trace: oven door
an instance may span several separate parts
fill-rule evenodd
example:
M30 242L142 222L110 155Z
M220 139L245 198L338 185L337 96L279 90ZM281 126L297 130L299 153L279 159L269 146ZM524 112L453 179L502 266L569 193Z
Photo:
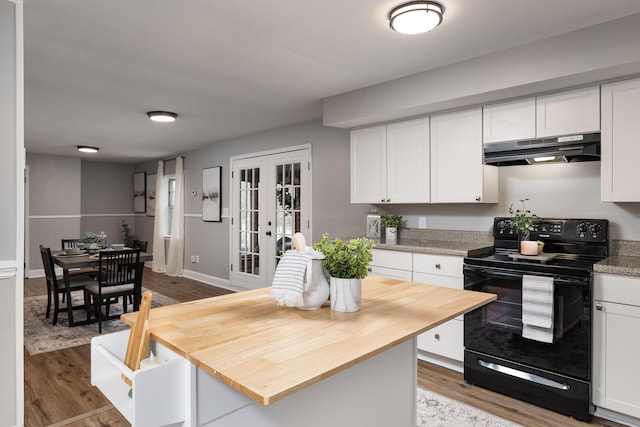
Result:
M554 338L551 344L522 338L522 274L545 275L541 273L526 273L509 269L486 267L464 264L464 289L497 294L496 300L464 316L464 344L466 349L540 369L588 381L590 377L591 337L591 294L590 277L554 277Z

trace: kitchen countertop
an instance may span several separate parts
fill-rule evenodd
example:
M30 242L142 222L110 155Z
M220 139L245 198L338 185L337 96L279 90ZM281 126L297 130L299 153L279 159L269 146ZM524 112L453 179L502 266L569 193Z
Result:
M150 309L149 326L151 338L175 352L211 375L264 405L268 405L411 339L423 332L494 300L496 295L420 284L376 276L368 276L363 282L361 311L351 313L335 312L326 305L318 310L306 311L278 306L269 296L270 287ZM131 325L137 313L129 313L122 316L124 322Z
M493 246L484 242L462 241L446 241L428 240L406 239L399 239L396 244L387 244L383 241L375 243L374 249L379 249L438 255L469 256L479 257L489 255L493 252Z
M640 256L635 256L618 255L609 257L604 260L594 264L594 272L601 273L605 273L625 275L640 277Z

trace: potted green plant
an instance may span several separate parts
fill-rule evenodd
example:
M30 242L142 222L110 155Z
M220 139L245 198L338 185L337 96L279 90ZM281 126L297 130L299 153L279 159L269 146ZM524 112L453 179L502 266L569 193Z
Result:
M321 241L313 244L315 250L324 254L323 267L330 276L330 294L331 308L336 311L349 312L361 310L361 291L362 279L366 277L368 273L367 268L372 259L372 249L375 242L364 237L352 239L346 242L338 238L330 240L329 235L325 233Z
M538 242L535 242L535 246L530 244L524 244L521 242L529 241L530 233L533 229L534 222L539 218L535 214L525 207L525 202L529 200L527 197L523 199L519 199L522 205L520 209L514 209L512 203L509 208L509 214L513 216L513 220L518 237L518 247L520 248L520 252L529 255L534 255L538 253Z
M385 242L388 244L395 244L397 241L397 236L398 228L404 225L405 221L401 215L393 215L385 214L381 216L381 221L385 228Z

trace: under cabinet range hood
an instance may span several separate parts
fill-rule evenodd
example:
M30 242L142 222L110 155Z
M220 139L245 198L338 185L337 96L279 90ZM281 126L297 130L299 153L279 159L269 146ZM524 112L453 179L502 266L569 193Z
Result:
M569 162L600 161L600 132L556 137L492 143L484 143L484 160L485 164L500 166L533 164L555 162Z

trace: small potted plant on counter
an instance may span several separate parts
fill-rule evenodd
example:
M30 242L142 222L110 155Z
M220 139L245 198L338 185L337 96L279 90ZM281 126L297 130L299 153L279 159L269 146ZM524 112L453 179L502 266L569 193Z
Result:
M367 265L372 261L372 249L375 242L364 237L349 240L347 243L338 238L330 240L329 235L325 233L321 241L313 244L313 248L317 251L323 253L325 257L322 263L323 267L330 274L330 297L331 309L343 312L351 312L360 310L361 304L361 293L362 279L368 275Z
M518 234L518 246L521 253L525 255L536 255L539 253L538 242L528 243L530 238L530 233L533 229L533 224L539 218L529 210L525 208L525 202L530 199L526 198L520 200L522 207L519 209L514 209L512 204L509 208L509 214L513 216L514 225Z
M386 214L381 216L381 221L385 228L385 242L388 244L395 244L397 241L397 236L398 228L404 225L405 221L401 215L390 215Z

